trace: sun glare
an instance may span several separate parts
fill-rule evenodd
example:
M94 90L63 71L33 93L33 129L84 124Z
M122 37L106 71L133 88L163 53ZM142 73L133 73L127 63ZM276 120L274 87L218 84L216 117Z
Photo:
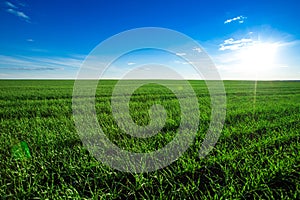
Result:
M274 66L275 62L277 49L278 45L274 43L257 43L244 48L240 50L239 58L243 67L244 67L245 71L250 71L254 70L256 71L260 71L272 68Z

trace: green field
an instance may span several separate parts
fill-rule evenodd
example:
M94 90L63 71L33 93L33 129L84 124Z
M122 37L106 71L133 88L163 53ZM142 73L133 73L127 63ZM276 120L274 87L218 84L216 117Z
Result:
M6 199L55 199L78 198L87 199L91 198L100 199L222 199L300 199L300 136L300 82L292 81L259 81L255 92L255 81L224 81L227 97L227 112L223 131L214 149L203 159L198 158L198 152L210 121L210 99L205 83L201 81L189 81L198 96L200 115L200 124L196 139L184 155L167 167L153 172L137 174L116 171L96 160L83 145L76 131L73 119L72 104L73 81L55 80L0 80L0 197ZM106 80L99 85L96 96L96 106L98 121L108 138L120 147L129 151L140 152L148 152L161 148L173 139L180 122L180 110L178 102L173 93L165 87L149 84L137 90L131 98L130 105L130 113L134 121L140 125L148 125L149 119L148 110L153 103L161 103L168 113L166 123L161 132L152 138L139 139L130 137L119 130L111 114L110 97L116 81ZM181 84L171 81L167 84ZM22 144L28 144L28 149Z

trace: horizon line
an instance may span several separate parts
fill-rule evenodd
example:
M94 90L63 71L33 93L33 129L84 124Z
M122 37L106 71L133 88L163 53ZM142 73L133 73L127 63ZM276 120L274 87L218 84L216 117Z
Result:
M104 80L109 80L113 81L126 80L126 81L133 80L139 81L146 80L156 80L175 81L180 81L184 80L189 81L300 81L300 79L208 79L210 80L204 79L123 79L111 78L93 79L83 79L65 78L1 78L0 81L5 80L12 80L10 81L17 80L25 80L23 81L30 80L50 80L48 81L54 80L52 81L59 80L74 80L72 81L81 80L87 80L85 81L94 80L99 80L97 81Z

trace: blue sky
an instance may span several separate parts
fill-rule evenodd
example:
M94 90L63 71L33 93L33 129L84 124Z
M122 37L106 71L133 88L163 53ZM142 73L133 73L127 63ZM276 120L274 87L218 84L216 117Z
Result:
M125 30L142 27L162 27L172 29L184 33L198 42L205 50L213 60L219 72L222 79L300 79L300 15L299 11L300 3L296 0L274 1L231 1L217 0L203 1L199 0L187 1L154 0L150 1L142 0L107 0L71 1L45 0L41 1L35 0L9 0L0 2L0 79L15 78L25 78L74 79L82 63L88 54L102 41ZM190 70L182 60L160 53L151 52L152 57L162 63L175 66L183 71ZM140 64L145 57L149 56L149 52L145 51L137 56L132 55L121 59L114 64L118 66L133 66ZM196 78L192 76L188 78Z

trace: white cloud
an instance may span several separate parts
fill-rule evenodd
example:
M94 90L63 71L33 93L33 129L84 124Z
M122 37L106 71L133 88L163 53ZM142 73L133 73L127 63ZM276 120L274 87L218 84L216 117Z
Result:
M5 77L10 75L5 73L0 73L0 76Z
M6 4L8 8L6 10L7 12L16 16L29 23L30 23L30 17L22 11L18 9L18 7L12 3L8 1L6 1L5 4ZM20 4L19 4L19 5L23 6Z
M186 53L176 53L177 56L182 56L186 55Z
M23 12L15 10L11 8L7 9L7 11L8 12L23 19L28 22L30 22L30 17L28 16Z
M18 9L17 8L13 3L6 1L5 4L9 7L14 9Z
M176 60L174 62L177 64L187 65L191 64L189 65L193 64L194 64L194 63L190 61L188 62Z
M196 47L191 50L196 51L200 53L201 52L202 52L201 48L197 47Z
M29 42L34 42L34 40L29 38L30 39L25 40Z
M238 21L240 23L244 23L244 19L246 19L248 18L241 15L230 19L227 19L225 22L224 20L224 24L230 23L236 21Z
M238 50L253 43L253 40L249 38L243 38L239 40L235 40L232 38L230 38L226 40L225 39L223 43L219 45L219 50L223 51L226 50Z
M78 58L66 57L68 58L58 57L47 58L39 57L30 57L20 56L16 57L10 56L0 55L0 69L3 70L54 70L73 69L77 69L81 66L82 60Z
M132 62L128 62L127 65L132 66L130 65L135 65L137 63Z

